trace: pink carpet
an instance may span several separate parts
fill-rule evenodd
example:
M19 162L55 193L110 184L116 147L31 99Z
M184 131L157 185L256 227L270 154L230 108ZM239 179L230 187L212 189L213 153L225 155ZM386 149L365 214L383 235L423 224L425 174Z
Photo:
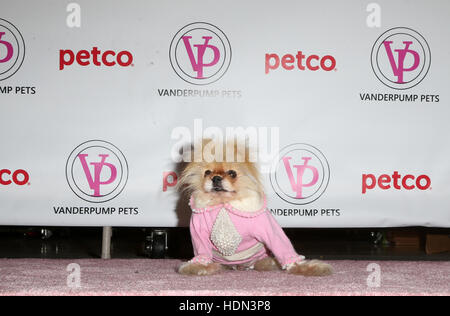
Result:
M90 259L86 260L51 260L29 259L0 259L0 295L183 295L218 295L222 296L245 295L402 295L450 295L450 262L418 262L378 261L381 270L380 287L368 287L367 282L370 272L367 271L368 261L330 261L336 273L330 277L312 278L290 275L281 272L227 271L219 275L204 277L181 276L175 272L175 268L180 264L179 260L115 260L106 261ZM72 273L67 271L67 266L71 263L77 263L81 269L80 288L71 288L67 286L67 278Z

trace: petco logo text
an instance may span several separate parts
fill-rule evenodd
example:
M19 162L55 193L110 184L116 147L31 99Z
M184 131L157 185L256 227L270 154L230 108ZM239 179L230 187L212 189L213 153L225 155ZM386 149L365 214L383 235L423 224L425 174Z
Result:
M178 180L178 176L176 172L172 171L166 171L168 172L163 172L163 192L165 192L167 191L169 187L175 187L177 184Z
M303 71L307 69L311 71L315 71L319 70L330 71L336 69L336 60L332 55L328 55L321 57L317 55L304 55L302 51L298 51L295 56L291 54L286 54L280 58L279 54L273 53L265 55L265 73L268 74L272 70L278 69L280 65L286 70L292 70L296 68L299 70Z
M117 53L111 50L107 50L103 52L98 49L97 47L93 47L92 51L81 50L76 53L70 49L64 50L60 50L59 59L59 69L62 70L67 66L71 66L75 62L81 66L87 66L91 65L91 61L96 67L105 66L111 67L117 65L124 67L132 65L133 59L133 55L128 51L121 51Z
M415 189L424 190L430 189L431 185L431 180L429 176L425 175L421 175L417 177L413 175L409 174L402 176L398 171L394 171L392 175L384 174L380 175L378 178L372 174L362 174L362 194L366 194L367 191L374 189L378 185L379 188L383 190L388 190L392 188L392 187L397 190L401 190L402 188L407 190L411 190Z
M0 172L0 185L10 185L14 183L15 184L21 186L28 184L29 179L29 175L27 171L20 169L13 171L6 169L1 169Z

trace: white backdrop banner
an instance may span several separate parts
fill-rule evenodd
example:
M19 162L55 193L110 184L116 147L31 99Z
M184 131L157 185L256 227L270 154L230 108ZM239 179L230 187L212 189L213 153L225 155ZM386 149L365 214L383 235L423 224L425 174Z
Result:
M269 208L283 227L360 227L419 226L450 227L450 104L449 93L450 71L450 4L449 0L417 1L337 1L255 0L222 2L201 0L153 1L140 0L124 1L0 0L0 225L111 226L186 226L191 214L185 197L181 197L175 188L183 165L178 154L182 145L203 137L242 131L253 137L258 147Z

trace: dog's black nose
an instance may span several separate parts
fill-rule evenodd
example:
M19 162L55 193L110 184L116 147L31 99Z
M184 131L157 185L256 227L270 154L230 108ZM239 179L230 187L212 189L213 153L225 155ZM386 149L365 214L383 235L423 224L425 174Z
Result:
M213 184L216 185L221 183L222 179L222 177L218 176L214 176L212 179Z

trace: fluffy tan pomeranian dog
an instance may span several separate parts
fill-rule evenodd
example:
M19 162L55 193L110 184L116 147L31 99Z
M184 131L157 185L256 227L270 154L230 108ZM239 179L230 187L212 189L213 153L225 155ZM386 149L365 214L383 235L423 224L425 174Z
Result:
M181 190L186 190L191 194L190 203L192 214L190 224L190 230L195 257L178 268L179 273L187 275L209 275L217 273L226 268L242 270L253 269L259 271L285 270L292 274L310 276L322 276L332 274L332 266L317 260L307 260L296 252L291 243L271 213L267 208L265 195L258 170L255 164L249 161L248 148L243 149L233 144L225 146L224 152L231 149L233 153L231 162L222 162L212 159L189 163L183 171L180 181ZM214 156L215 147L211 145L211 141L206 140L202 143L205 149L209 146Z

